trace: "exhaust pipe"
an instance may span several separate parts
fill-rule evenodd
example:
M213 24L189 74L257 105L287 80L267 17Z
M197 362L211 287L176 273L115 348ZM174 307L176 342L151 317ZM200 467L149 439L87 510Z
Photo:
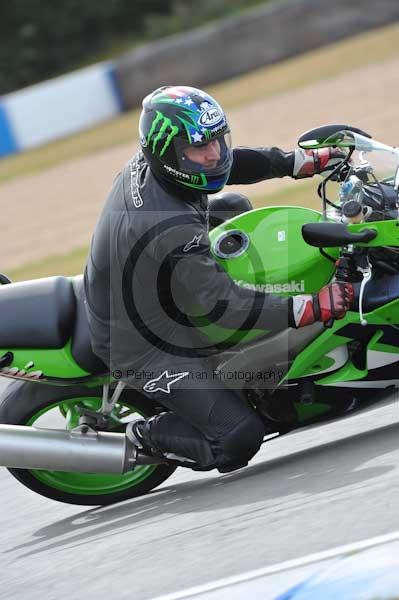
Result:
M88 473L97 473L120 474L133 470L137 465L163 463L167 461L142 454L124 433L98 432L84 425L71 430L46 429L15 425L8 425L0 424L0 466L11 468L16 468Z

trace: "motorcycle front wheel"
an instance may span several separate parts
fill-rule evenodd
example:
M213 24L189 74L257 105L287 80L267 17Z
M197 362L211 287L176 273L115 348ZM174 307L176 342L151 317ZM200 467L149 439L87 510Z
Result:
M75 473L56 471L17 469L13 468L8 469L11 474L27 488L45 497L65 503L84 505L106 505L122 501L145 494L161 484L172 475L176 468L170 464L137 466L133 471L122 474ZM0 399L0 423L7 424L55 428L55 429L76 427L79 418L78 405L97 411L101 406L102 398L102 388L62 387L14 380L5 390ZM156 414L155 406L148 400L133 390L129 389L123 392L112 414L113 419L110 431L123 431L129 421L142 417L146 418Z

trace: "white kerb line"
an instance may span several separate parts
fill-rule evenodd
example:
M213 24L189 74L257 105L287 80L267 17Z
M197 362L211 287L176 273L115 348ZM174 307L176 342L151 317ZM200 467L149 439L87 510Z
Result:
M208 592L239 583L252 580L262 576L270 575L287 570L305 566L314 562L320 562L348 553L362 550L371 547L394 541L399 539L399 530L391 533L364 540L350 544L339 546L332 549L311 554L297 559L293 559L238 575L225 578L178 592L157 597L152 600L184 600Z

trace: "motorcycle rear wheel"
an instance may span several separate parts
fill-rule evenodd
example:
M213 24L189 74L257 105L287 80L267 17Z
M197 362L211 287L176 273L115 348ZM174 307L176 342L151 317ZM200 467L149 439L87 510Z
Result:
M17 469L10 468L9 471L18 481L31 490L50 499L70 504L87 505L105 505L115 503L146 494L169 478L175 470L175 465L154 465L138 466L134 470L124 474L103 474L71 473L56 471ZM77 426L78 413L76 409L77 404L83 405L93 410L101 407L102 388L61 387L28 382L14 381L6 389L0 399L0 423L6 424L61 428ZM117 416L120 422L116 421L112 431L122 431L131 418L148 417L156 414L155 406L148 400L133 390L129 389L123 392L116 407ZM58 421L49 425L46 421Z

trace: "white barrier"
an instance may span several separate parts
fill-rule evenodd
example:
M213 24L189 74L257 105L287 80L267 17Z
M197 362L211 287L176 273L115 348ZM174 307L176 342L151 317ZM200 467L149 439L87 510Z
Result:
M354 0L329 0L328 7L319 0L286 0L282 2L270 2L247 13L204 26L193 31L178 34L134 50L113 63L102 63L35 85L0 98L0 157L39 145L89 127L113 117L125 108L137 107L145 95L158 86L173 82L178 82L201 87L295 55L361 32L399 20L399 0Z
M98 123L113 117L123 110L119 92L114 75L113 63L100 63L95 65L3 96L0 100L0 134L2 138L0 145L0 156L14 152L35 147L90 127Z

